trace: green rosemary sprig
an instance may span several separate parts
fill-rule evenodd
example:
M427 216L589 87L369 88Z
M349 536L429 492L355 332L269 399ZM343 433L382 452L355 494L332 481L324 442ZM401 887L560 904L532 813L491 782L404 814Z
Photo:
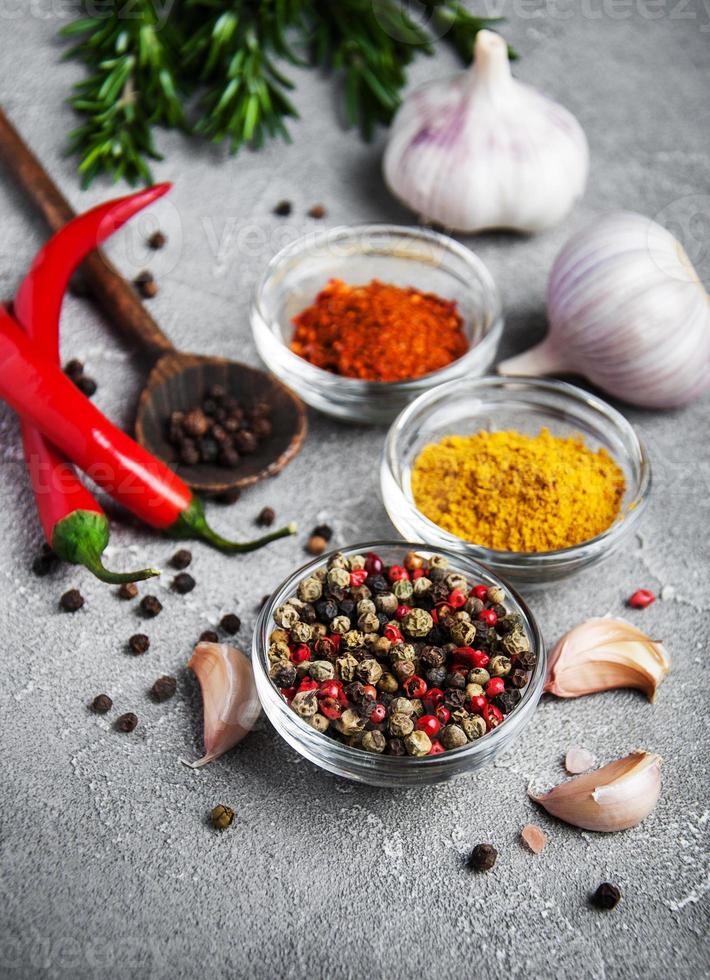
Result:
M83 186L88 186L99 173L109 173L115 182L123 177L130 183L152 181L147 159L161 159L153 143L152 128L158 124L173 127L185 125L175 64L176 42L173 30L166 24L160 27L152 0L133 0L129 17L121 16L126 7L115 3L111 10L75 21L64 28L61 35L76 41L65 56L82 58L92 74L76 85L69 103L86 121L69 134L69 151L80 154L79 170Z
M152 139L155 125L186 128L214 142L226 140L232 153L246 144L258 146L271 137L289 138L286 121L299 115L289 96L294 84L281 70L284 63L309 65L333 76L342 86L345 121L370 139L377 125L388 124L400 102L408 65L419 54L432 54L435 39L443 38L468 62L478 30L500 22L501 18L474 17L458 0L422 0L433 29L413 19L402 0L176 0L166 15L156 0L109 0L101 9L68 25L61 33L75 42L66 55L83 61L90 74L76 86L70 102L84 120L69 136L69 150L80 155L79 170L85 187L101 172L133 182L150 180L149 159L161 159ZM189 99L195 109L188 124L183 106ZM86 10L97 8L84 0Z

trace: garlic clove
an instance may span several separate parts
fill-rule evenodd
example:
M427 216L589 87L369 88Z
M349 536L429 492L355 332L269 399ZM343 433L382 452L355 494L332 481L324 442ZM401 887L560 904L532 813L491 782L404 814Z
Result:
M596 771L575 777L555 787L546 794L536 795L529 790L528 795L552 815L574 826L593 831L610 832L631 828L641 822L655 807L660 795L660 756L642 751L636 751L623 758L610 763Z
M585 772L594 766L595 759L591 752L580 746L572 746L567 752L565 758L565 767L568 773L573 774L577 774Z
M525 232L539 231L560 222L583 192L587 180L589 154L586 138L577 120L567 110L511 76L506 42L493 31L480 30L475 39L475 61L470 69L451 78L425 84L404 101L393 121L383 161L384 179L394 195L424 218L456 231L475 232L493 228L508 228Z
M546 338L532 349L498 364L500 374L533 376L568 373L581 374L603 390L632 404L652 408L668 408L688 403L710 387L710 298L677 238L655 221L634 212L611 212L595 218L568 241L556 258L549 277L547 297L549 332Z
M586 621L571 630L561 638L553 648L548 663L548 672L544 691L558 697L571 698L616 688L639 688L653 703L657 688L670 669L670 661L663 644L652 640L636 627L622 619L595 618Z
M538 827L532 824L528 824L521 829L521 839L533 854L540 854L544 849L548 841L547 835Z
M254 726L261 712L261 706L257 695L251 662L242 652L227 644L200 642L195 647L188 666L196 674L202 691L204 719L204 744L205 754L200 760L184 763L192 768L198 768L218 758L242 740Z

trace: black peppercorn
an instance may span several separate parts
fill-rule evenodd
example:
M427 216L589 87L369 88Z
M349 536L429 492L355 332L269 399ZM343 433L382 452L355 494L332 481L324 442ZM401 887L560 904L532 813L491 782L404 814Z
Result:
M130 583L125 583L120 586L117 593L119 598L126 600L134 599L138 594L138 586L132 582Z
M621 890L616 886L608 882L602 882L590 898L591 903L596 907L602 910L611 910L617 905L621 898Z
M399 738L392 738L387 740L385 751L386 754L394 756L402 756L406 755L406 749L403 740Z
M346 598L339 602L339 609L341 614L346 616L351 617L355 610L356 606L355 602L352 599Z
M32 566L32 570L36 576L42 577L52 572L59 565L60 560L53 550L46 544L44 544L40 553L34 560Z
M98 694L93 700L91 704L91 709L94 713L101 714L105 714L112 708L113 704L112 700L107 694Z
M330 623L335 617L339 615L339 611L337 603L331 599L324 599L315 603L316 612L321 621L325 623Z
M70 379L74 380L82 376L84 371L84 364L78 359L72 359L64 365L63 371Z
M464 690L466 685L466 679L463 674L456 672L451 672L446 674L444 682L444 687L449 690L455 690L453 689Z
M150 248L154 250L158 250L164 247L167 241L166 235L159 230L155 232L148 238L147 243Z
M78 389L88 398L92 397L97 392L97 384L95 380L85 375L80 376L75 382Z
M469 858L469 866L472 870L479 871L488 871L494 867L498 854L497 850L491 845L486 843L482 843L475 846Z
M220 621L220 626L224 632L230 635L236 634L241 629L241 620L235 613L228 613L223 616Z
M216 495L213 499L217 502L224 505L229 505L234 503L240 499L241 493L239 489L235 488L235 489Z
M436 667L427 671L426 676L426 680L429 688L442 688L447 674L445 667Z
M287 200L283 200L278 203L273 209L274 215L281 217L286 217L290 215L292 211L292 206L291 202Z
M445 660L445 655L442 650L438 647L430 645L425 645L420 652L420 660L422 664L429 668L441 667Z
M333 534L333 530L328 524L319 524L312 530L311 535L323 538L327 542L331 541Z
M202 642L219 643L219 637L217 633L213 630L206 630L199 636L199 641Z
M186 594L192 591L195 587L196 583L194 578L188 572L180 572L172 581L171 586L174 591L180 594Z
M464 704L466 699L464 691L459 689L449 689L445 691L443 702L446 707L452 712L461 708Z
M493 698L493 704L504 714L510 713L520 701L521 695L515 688L507 690Z
M288 688L295 684L297 677L297 670L295 665L283 662L276 664L270 670L269 675L273 682L280 688Z
M69 612L74 612L78 610L83 606L85 601L80 592L76 589L71 589L62 595L60 601L60 605L63 610Z
M158 288L153 276L148 270L144 270L137 275L133 281L136 288L140 295L144 298L152 298L157 294Z
M132 732L136 727L138 723L138 717L132 712L128 712L121 715L116 721L116 726L117 730L126 733Z
M367 583L369 589L375 594L379 593L390 592L390 586L386 579L381 575L375 575L368 578Z
M515 659L515 666L530 672L535 666L537 661L537 657L535 653L531 651L527 651L516 654Z
M148 618L153 618L161 612L163 607L159 600L154 595L147 595L142 598L140 604L140 609L144 616Z
M170 563L172 567L178 570L183 570L191 564L192 558L191 552L187 549L181 549L174 553L170 560Z
M435 646L442 646L447 641L448 637L446 632L442 626L435 625L426 637L427 644Z
M257 524L266 527L273 525L276 515L274 509L270 507L264 507L260 512L257 518Z
M176 691L177 683L175 678L167 675L163 675L156 680L151 689L151 695L156 702L163 702L173 697Z
M528 677L526 672L521 669L513 669L508 678L510 684L515 688L521 688L526 686L528 682Z
M128 644L129 648L134 655L140 655L146 653L150 646L150 641L148 636L144 634L139 633L132 635L129 639Z

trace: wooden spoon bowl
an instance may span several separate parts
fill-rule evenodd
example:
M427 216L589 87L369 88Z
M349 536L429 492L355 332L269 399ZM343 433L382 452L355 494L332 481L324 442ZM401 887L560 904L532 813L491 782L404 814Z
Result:
M241 489L280 472L299 451L305 437L307 427L305 406L293 393L274 377L262 371L237 362L175 351L164 355L153 368L139 399L135 428L137 440L152 453L167 462L194 491L209 495L221 494L233 489ZM217 464L201 463L187 466L179 462L174 447L167 440L168 419L173 411L188 411L201 403L209 388L217 383L248 409L260 400L272 406L271 420L274 432L250 455L241 456L236 468L227 468Z

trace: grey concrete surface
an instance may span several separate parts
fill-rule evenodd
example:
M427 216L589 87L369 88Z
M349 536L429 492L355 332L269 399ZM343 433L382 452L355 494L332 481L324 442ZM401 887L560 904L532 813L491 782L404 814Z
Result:
M359 787L321 773L290 750L265 722L233 753L198 773L179 764L200 751L200 696L185 667L194 638L225 611L236 609L245 621L239 643L248 648L258 600L304 559L305 532L319 519L333 523L339 543L393 533L378 497L377 468L384 430L343 426L312 414L305 450L279 478L252 490L233 508L210 507L210 518L225 532L249 534L263 504L301 523L301 535L250 558L226 558L194 545L195 592L183 599L156 585L166 610L147 627L153 646L142 659L127 655L124 641L141 625L135 611L87 574L68 567L41 581L28 572L41 538L21 458L16 419L0 406L2 588L0 976L50 978L227 976L263 978L482 977L698 978L708 973L708 633L710 629L708 399L678 412L654 413L624 409L649 445L656 479L639 538L606 565L532 598L548 641L587 616L623 613L623 598L641 585L665 596L634 620L668 643L674 667L653 706L635 692L617 692L568 703L543 702L522 740L492 769L449 785L404 793ZM533 239L494 235L467 241L487 261L504 294L507 324L501 353L517 352L543 334L545 277L558 247L585 218L604 209L626 207L676 222L689 198L699 220L679 232L708 282L710 163L710 14L705 3L501 4L502 5L510 20L504 31L522 54L517 74L557 97L576 113L589 135L593 168L586 198L562 226ZM171 243L156 256L142 250L146 224L117 238L110 250L126 273L151 262L162 288L150 308L179 347L257 361L247 320L250 297L264 264L281 244L317 226L304 213L316 201L328 206L327 224L409 218L385 193L379 175L380 143L368 146L336 125L332 90L314 75L298 75L299 121L292 126L294 142L231 158L172 133L158 136L167 159L155 167L156 178L175 180L175 190L157 211ZM104 183L82 194L62 143L74 120L63 100L80 67L60 61L55 35L70 6L52 0L0 1L0 90L2 103L76 206L83 209L112 193ZM560 780L564 750L582 743L604 762L639 746L663 755L663 793L657 809L639 828L613 836L585 834L547 818L526 799L527 782ZM63 353L83 358L100 385L96 402L126 425L145 370L91 308L70 297L65 306ZM0 295L10 295L46 232L4 175L0 179ZM113 526L112 564L165 563L173 547L123 519ZM625 899L613 913L601 914L588 907L587 895L604 878L619 883ZM470 849L481 840L493 841L501 855L492 873L473 877L464 867ZM537 858L519 846L518 830L532 819L551 836L547 850ZM146 691L164 672L178 675L178 695L164 706L151 703ZM222 801L238 812L233 828L220 836L206 825L209 809ZM412 83L451 70L455 60L444 50L411 71ZM79 586L88 601L76 616L59 613L56 600L70 586ZM86 703L101 690L111 694L116 708L106 719L91 715ZM111 720L128 709L141 719L134 735L117 735ZM281 197L295 202L293 217L279 221L270 210Z

